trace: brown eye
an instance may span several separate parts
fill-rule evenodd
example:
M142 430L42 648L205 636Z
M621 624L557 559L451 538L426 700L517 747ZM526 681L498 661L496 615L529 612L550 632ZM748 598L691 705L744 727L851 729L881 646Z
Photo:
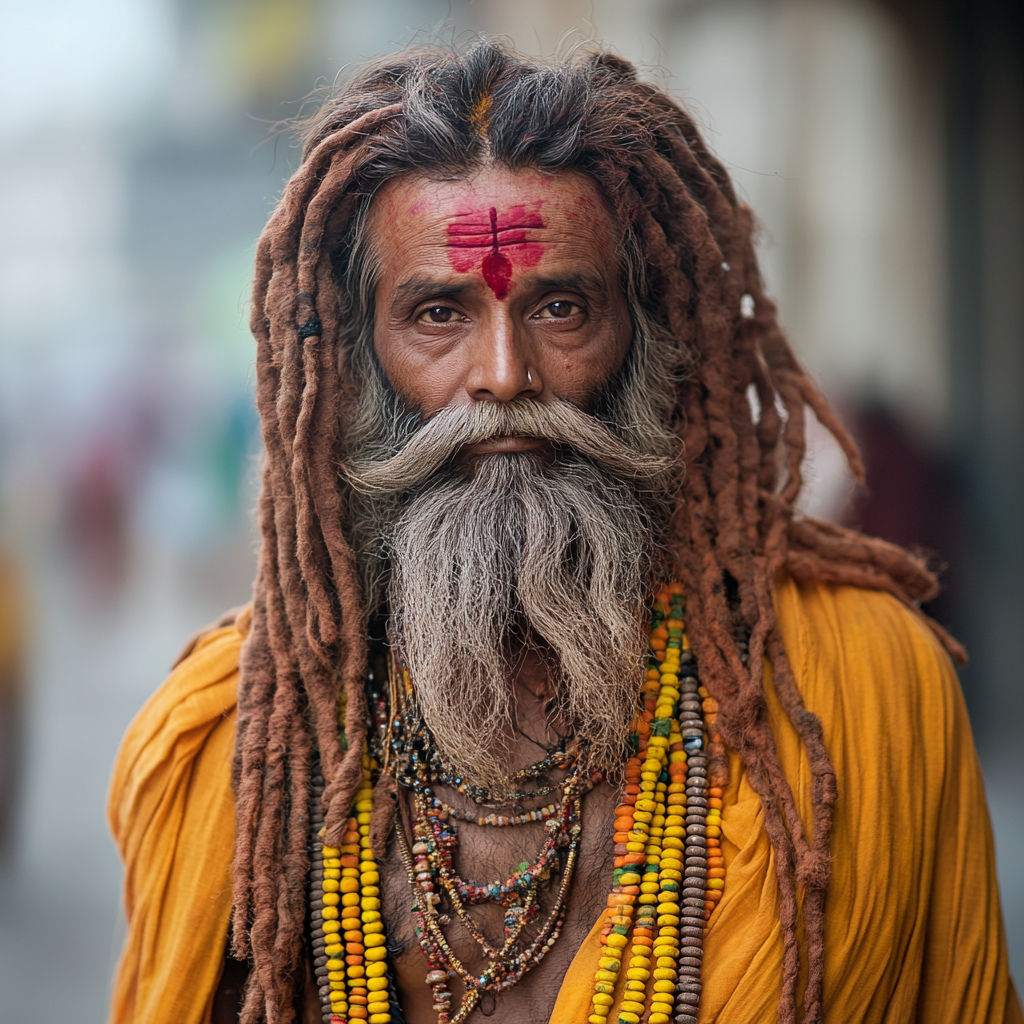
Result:
M447 323L451 321L454 315L454 311L449 307L438 306L432 307L426 310L423 315L430 323Z
M568 300L559 300L550 303L541 310L538 316L544 319L565 319L583 311L579 305Z

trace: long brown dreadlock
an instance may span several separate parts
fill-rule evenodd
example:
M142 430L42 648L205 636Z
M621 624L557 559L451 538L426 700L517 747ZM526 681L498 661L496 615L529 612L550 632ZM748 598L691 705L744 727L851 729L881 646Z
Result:
M338 845L360 774L360 752L365 730L366 619L354 554L345 531L343 424L354 408L359 383L353 355L374 312L347 272L374 193L386 181L411 171L458 177L490 160L515 168L572 169L591 175L606 196L624 231L626 292L678 344L686 375L678 384L673 422L683 441L685 473L670 525L671 567L685 585L690 628L704 683L720 705L718 721L723 741L737 752L763 805L766 829L776 856L784 955L780 1022L796 1021L800 964L797 890L802 888L807 955L804 1019L822 1020L824 896L830 873L829 837L837 785L819 720L805 708L783 648L772 602L773 578L783 569L795 578L880 588L911 604L934 595L937 583L923 561L888 543L794 514L805 447L805 412L808 407L835 437L859 481L864 471L855 444L794 357L763 288L753 246L753 219L684 110L656 87L639 81L631 64L605 52L547 64L528 63L500 47L485 42L462 52L422 48L368 67L306 126L304 158L258 243L251 324L257 343L257 397L266 451L259 515L262 537L252 629L242 654L234 776L237 804L233 948L252 963L241 1021L294 1021L303 950L311 762L318 755L325 782L323 800L328 843ZM767 657L782 706L805 747L813 777L811 827L806 830L779 760L768 717L762 665ZM723 780L727 755L713 748L712 769ZM346 697L345 740L338 737L339 695ZM738 629L750 638L746 664L735 646ZM963 653L937 628L955 657Z

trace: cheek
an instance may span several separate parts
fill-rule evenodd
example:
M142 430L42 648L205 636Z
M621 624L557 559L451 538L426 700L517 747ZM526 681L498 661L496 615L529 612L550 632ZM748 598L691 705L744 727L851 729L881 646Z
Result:
M581 406L585 406L599 395L608 383L621 368L629 351L630 333L611 329L607 336L584 348L569 352L549 350L545 365L542 370L545 380L555 393Z
M383 373L394 390L410 405L428 415L438 411L450 403L457 392L462 371L455 353L440 358L426 353L399 333L384 330L375 333L374 348Z

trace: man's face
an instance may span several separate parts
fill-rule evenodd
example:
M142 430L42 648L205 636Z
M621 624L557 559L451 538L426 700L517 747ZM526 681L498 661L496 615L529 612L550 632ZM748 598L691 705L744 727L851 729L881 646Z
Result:
M551 174L491 166L464 180L439 182L418 176L399 179L386 186L374 201L369 222L380 273L375 295L375 350L385 374L402 398L428 418L445 407L528 398L547 403L561 397L586 410L624 362L633 333L616 260L618 229L594 183L583 175L567 172ZM472 454L527 450L543 443L534 438L496 437L473 447Z
M510 768L516 718L510 684L524 648L541 652L555 690L557 712L601 763L617 757L635 706L645 644L638 624L672 467L644 361L624 367L633 341L631 316L619 283L618 228L591 179L576 173L545 174L490 167L466 180L439 182L419 176L393 181L375 198L367 224L376 273L374 348L390 386L421 418L400 415L375 371L368 377L346 474L355 491L354 534L370 592L383 583L391 639L402 648L412 673L417 702L438 747L466 777L485 785L504 785ZM650 339L638 331L636 356L649 354Z

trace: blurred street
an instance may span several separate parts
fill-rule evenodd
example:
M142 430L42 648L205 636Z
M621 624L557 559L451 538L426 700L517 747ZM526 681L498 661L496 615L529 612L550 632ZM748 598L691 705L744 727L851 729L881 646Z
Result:
M35 576L37 606L47 608L47 618L30 658L33 673L26 719L23 785L17 809L16 845L0 877L0 1020L6 1022L78 1020L99 1022L104 1018L111 977L123 936L123 918L119 906L120 862L105 823L105 803L110 767L124 730L190 634L228 605L246 599L252 563L245 546L220 560L215 583L199 590L163 552L139 558L115 607L93 615L68 593L60 564L43 565Z

